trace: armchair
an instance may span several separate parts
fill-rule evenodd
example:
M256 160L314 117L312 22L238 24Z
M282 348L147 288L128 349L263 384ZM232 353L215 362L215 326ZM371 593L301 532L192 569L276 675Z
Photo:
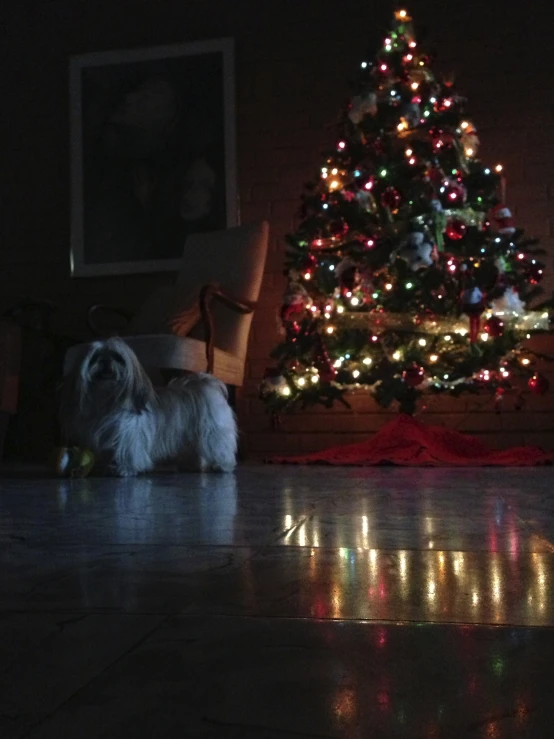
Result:
M185 244L181 267L174 285L156 290L134 317L117 308L116 313L130 319L125 329L119 333L134 351L145 368L159 370L209 372L227 384L236 387L242 385L248 338L253 314L260 291L268 244L268 223L263 222L216 232L195 234L188 237ZM98 320L101 314L113 310L101 305L93 305L88 312L88 325L94 335L101 336ZM80 348L74 346L65 357L64 372L70 370Z

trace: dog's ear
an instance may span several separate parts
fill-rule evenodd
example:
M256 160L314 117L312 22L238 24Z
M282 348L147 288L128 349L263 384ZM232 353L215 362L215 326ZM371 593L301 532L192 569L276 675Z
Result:
M131 392L130 395L136 412L141 413L150 405L155 401L156 394L149 377L144 369L137 362L133 368Z

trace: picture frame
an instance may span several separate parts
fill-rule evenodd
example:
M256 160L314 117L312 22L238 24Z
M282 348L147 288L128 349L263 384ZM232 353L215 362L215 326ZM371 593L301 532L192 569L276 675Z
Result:
M225 229L239 224L237 183L234 54L234 39L225 38L132 50L96 52L71 57L69 70L71 165L71 233L70 268L72 277L102 276L179 270L184 243L189 233Z

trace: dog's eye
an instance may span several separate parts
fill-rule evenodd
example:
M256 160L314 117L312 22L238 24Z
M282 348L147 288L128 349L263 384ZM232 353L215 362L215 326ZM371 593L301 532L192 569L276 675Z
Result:
M122 366L125 366L125 362L123 358L119 354L115 353L114 353L110 355L111 360L118 364Z

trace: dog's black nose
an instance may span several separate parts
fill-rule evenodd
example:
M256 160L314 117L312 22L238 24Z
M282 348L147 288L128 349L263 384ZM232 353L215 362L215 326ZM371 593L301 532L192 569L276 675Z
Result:
M115 378L115 373L112 364L109 359L99 359L97 362L94 374L97 379L105 380Z

